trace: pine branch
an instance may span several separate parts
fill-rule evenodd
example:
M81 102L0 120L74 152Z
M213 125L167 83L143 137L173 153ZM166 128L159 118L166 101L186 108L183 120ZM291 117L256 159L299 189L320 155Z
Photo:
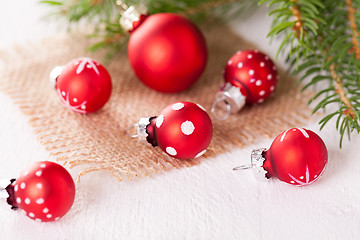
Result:
M191 8L185 9L184 11L180 12L178 12L179 14L187 16L192 15L198 14L199 13L203 13L212 10L212 9L216 9L225 5L229 4L233 4L239 2L239 0L219 0L217 1L210 1L203 4L199 6Z
M339 74L336 73L334 64L331 64L329 68L331 73L332 78L335 80L335 93L339 95L340 99L345 105L347 107L343 112L344 115L353 119L354 119L355 115L354 108L349 99L347 96L346 91L340 78Z
M355 51L356 55L356 59L359 59L360 57L360 51L358 41L359 34L357 31L357 26L355 22L355 15L354 15L356 10L354 9L352 4L352 0L346 0L348 11L348 17L352 31L352 36L353 50Z
M116 9L116 0L61 0L57 1L39 1L52 6L55 10L54 15L66 17L70 23L75 23L84 20L95 25L94 34L91 35L101 40L89 49L95 51L102 48L108 48L108 58L112 58L115 54L119 52L121 48L125 46L128 39L128 34L123 31L119 24L119 20L121 16L120 12ZM168 0L147 0L146 5L150 13L171 12L186 16L192 20L198 22L211 19L214 13L225 15L232 12L235 13L244 9L248 9L252 6L255 6L254 2L250 0L182 0L178 1ZM122 0L128 6L139 4L139 0L132 1L128 0Z
M319 122L321 129L334 117L337 117L336 126L340 134L340 147L341 147L344 135L350 136L354 131L360 132L359 118L360 81L357 73L360 69L359 56L359 36L356 23L360 21L360 16L355 13L354 1L350 0L337 1L327 0L323 1L311 0L265 0L260 3L269 2L269 6L275 8L270 13L274 18L273 23L273 27L269 34L270 37L274 37L280 34L284 35L283 39L278 52L287 53L291 67L295 68L293 72L302 75L300 81L305 81L310 78L311 80L305 84L304 89L312 86L321 84L321 90L311 99L309 103L316 101L318 102L314 109L314 113L321 109L325 110L330 105L338 105L338 110L327 115ZM359 7L359 2L355 3Z
M301 18L300 7L298 3L298 0L290 0L290 1L295 3L293 4L295 5L291 6L291 10L294 16L295 26L293 28L296 32L296 34L297 38L301 38L300 37L304 31L304 28L303 23Z

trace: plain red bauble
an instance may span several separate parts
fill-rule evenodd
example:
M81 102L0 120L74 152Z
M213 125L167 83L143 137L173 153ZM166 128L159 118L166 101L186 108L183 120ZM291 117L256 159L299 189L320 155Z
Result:
M21 175L14 184L14 191L17 207L25 211L27 216L34 220L45 222L58 220L68 212L74 202L75 194L75 187L74 182L71 176L67 171L67 170L60 165L49 161L44 161L40 162L36 162L24 170Z
M65 106L75 112L82 113L89 113L94 112L102 108L109 99L111 94L112 86L111 78L107 70L98 62L89 58L80 58L72 61L65 65L61 73L56 80L56 87L59 97Z
M212 139L213 129L212 122L209 116L202 106L189 102L178 102L167 106L155 120L155 132L157 143L161 149L169 155L178 159L190 159L198 157L204 154Z
M302 128L293 128L285 131L275 138L269 150L265 151L264 154L265 159L263 167L267 172L266 178L275 177L287 183L294 185L307 185L315 181L320 177L324 170L328 160L327 148L321 138L315 132Z
M270 96L275 90L278 76L276 67L272 60L266 55L256 50L248 50L244 51L239 51L229 59L224 71L224 76L225 82L228 82L240 89L241 94L245 96L246 102L250 104L261 103Z
M193 85L203 72L207 61L207 49L205 40L199 29L189 20L181 16L170 13L161 13L148 16L131 34L128 46L128 55L131 65L137 76L145 85L157 91L168 93L173 93L182 91Z

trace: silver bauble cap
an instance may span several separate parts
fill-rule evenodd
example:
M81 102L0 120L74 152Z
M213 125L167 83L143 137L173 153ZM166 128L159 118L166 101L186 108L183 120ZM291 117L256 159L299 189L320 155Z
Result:
M133 23L141 20L141 16L146 15L147 15L147 8L143 5L131 6L127 8L122 5L120 5L124 11L120 19L120 24L125 32L129 32L133 30L134 26Z
M219 120L224 120L228 117L230 113L234 113L238 112L242 109L246 102L246 98L245 97L241 92L239 88L231 84L232 83L227 82L217 93L215 102L214 102L211 110L215 118ZM217 106L222 103L225 103L226 108L226 112L224 116L220 117L217 112L216 110Z

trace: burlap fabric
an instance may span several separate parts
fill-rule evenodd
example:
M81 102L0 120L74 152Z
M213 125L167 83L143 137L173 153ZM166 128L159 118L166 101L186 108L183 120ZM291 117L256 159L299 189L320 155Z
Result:
M222 25L205 32L209 50L209 61L205 72L201 78L190 90L177 94L162 94L145 87L134 75L129 65L125 51L109 63L107 67L112 77L113 85L112 97L102 110L92 114L84 115L71 112L60 103L55 91L48 82L49 73L54 66L66 64L69 60L82 56L90 56L100 61L104 58L102 53L90 54L86 51L87 41L80 37L70 36L61 39L53 38L36 43L1 51L0 90L6 92L29 118L29 122L40 142L44 144L50 155L72 167L81 165L82 171L80 175L99 170L107 170L119 180L141 176L147 176L171 169L198 164L210 157L235 148L240 148L259 138L273 137L288 127L302 125L309 119L310 111L306 105L308 94L300 92L293 79L280 69L280 80L275 95L261 105L246 107L240 113L232 115L225 121L213 120L214 128L214 137L207 152L201 159L182 161L169 157L158 148L154 148L145 143L140 143L135 139L128 137L125 131L129 126L138 122L140 117L155 116L166 106L177 101L192 101L200 104L210 111L216 91L223 84L222 73L225 63L237 50L255 48Z

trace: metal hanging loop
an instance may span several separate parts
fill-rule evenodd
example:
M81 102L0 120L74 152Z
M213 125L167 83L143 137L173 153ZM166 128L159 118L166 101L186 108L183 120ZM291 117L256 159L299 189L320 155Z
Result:
M138 128L139 124L134 124L132 125L126 129L126 133L129 137L133 138L137 138L138 136L138 134L137 133L135 134L130 134L130 131L133 129L135 129L135 131L138 132Z
M117 8L120 13L121 14L122 14L128 9L128 5L126 4L121 0L116 0L116 1L115 3Z
M250 169L254 167L254 166L250 164L248 165L243 165L233 168L234 171L239 170L245 170Z
M227 119L229 117L231 110L231 106L226 101L226 97L224 95L221 97L217 98L214 102L212 106L211 111L215 119L221 121ZM225 103L226 108L226 112L224 116L219 116L216 110L218 105L221 103Z

